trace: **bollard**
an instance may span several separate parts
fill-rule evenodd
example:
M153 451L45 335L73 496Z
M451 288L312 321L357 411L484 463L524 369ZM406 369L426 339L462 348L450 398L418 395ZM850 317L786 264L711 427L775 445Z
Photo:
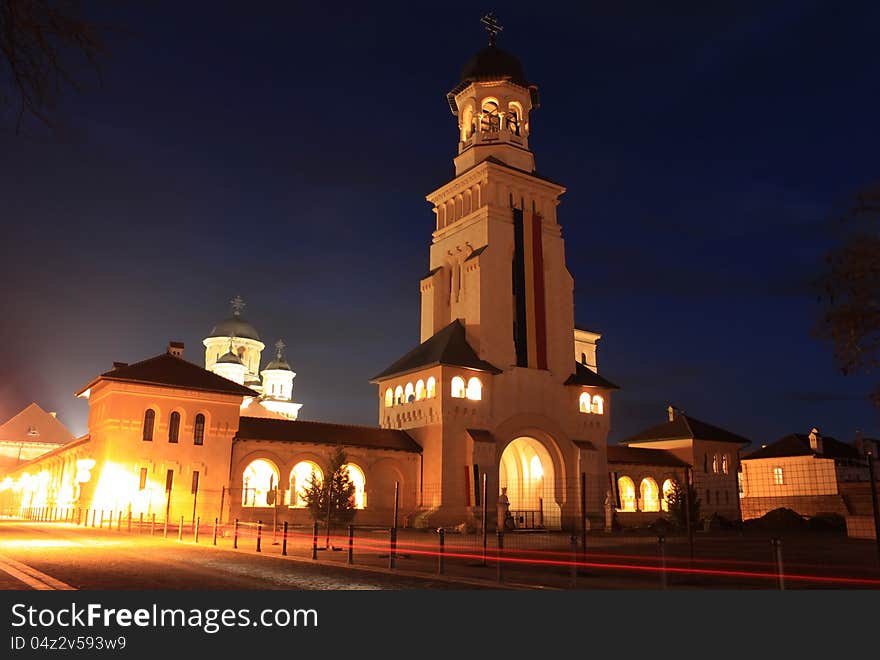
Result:
M392 527L390 531L390 541L389 564L389 569L395 569L396 556L397 534L397 527Z
M200 517L197 517L195 521L194 530L194 542L198 544L199 538L199 533Z
M257 527L256 548L256 552L261 552L261 546L262 524L261 519L258 523Z
M91 510L92 514L91 526L93 529L96 525L95 526L96 521L96 517L97 511L94 509Z
M163 538L167 538L168 526L168 516L166 515L164 519L163 530Z
M213 528L212 540L212 544L215 546L217 545L218 523L218 518L215 517Z
M316 520L313 524L313 534L312 555L312 559L317 561L317 550L318 528L318 524Z
M183 530L184 522L184 516L180 515L180 521L178 529L178 541L182 541Z
M578 538L576 534L572 533L570 537L571 560L570 575L570 587L574 590L577 586L577 570L578 548Z
M660 561L660 568L661 588L665 590L667 586L666 558L665 551L665 536L662 535L658 535L658 546Z
M288 526L288 522L284 520L283 525L282 550L282 556L287 556L287 544Z
M772 538L771 543L775 549L775 558L779 590L785 590L782 554L782 538Z
M121 532L122 515L122 511L118 511L117 522L117 532Z
M502 530L498 530L497 533L497 580L499 583L503 581L503 569L502 565L503 549L503 542L504 534Z
M104 515L104 511L102 508L101 512L99 524L99 529L103 529Z
M132 512L129 510L127 518L127 531L130 535L131 532L132 524Z
M438 574L444 574L445 533L445 529L441 527L438 530L439 540L438 563Z
M238 527L239 523L238 518L234 519L233 534L233 548L237 550L238 544Z
M80 525L82 521L82 508L77 507L77 520L75 524Z
M354 563L353 558L354 525L349 524L348 529L348 564L350 565Z

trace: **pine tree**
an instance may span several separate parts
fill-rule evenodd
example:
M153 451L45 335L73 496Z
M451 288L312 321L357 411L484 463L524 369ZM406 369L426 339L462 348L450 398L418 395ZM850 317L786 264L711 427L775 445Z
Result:
M700 511L700 501L697 495L696 489L692 486L688 486L688 498L685 497L685 487L678 481L674 479L672 488L667 497L669 517L675 526L681 529L686 529L688 520L687 517L686 499L689 499L690 519L690 525L692 529L695 529L699 521Z
M304 500L313 520L333 523L342 524L350 522L356 513L355 502L355 485L350 478L347 466L347 457L344 451L340 448L329 456L325 471L326 477L322 479L316 472L312 473L302 493Z

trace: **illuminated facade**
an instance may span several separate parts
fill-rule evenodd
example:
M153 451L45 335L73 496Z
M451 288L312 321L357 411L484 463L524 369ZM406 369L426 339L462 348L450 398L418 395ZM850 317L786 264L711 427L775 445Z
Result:
M379 426L404 430L422 447L424 461L420 523L432 526L477 519L481 507L481 479L486 474L489 510L494 511L500 488L505 487L517 525L555 528L577 524L580 508L580 474L586 473L586 514L600 518L607 482L605 449L612 411L611 393L617 386L599 375L595 351L600 334L574 327L573 279L566 267L564 241L556 210L565 187L538 174L529 142L539 101L537 86L529 82L518 59L494 45L494 39L464 65L460 82L446 97L458 128L457 154L453 160L455 177L426 196L433 208L435 225L430 248L429 273L421 279L421 343L372 379L378 387Z
M701 517L709 518L716 514L728 520L737 520L741 519L738 486L738 476L741 450L750 444L750 440L721 428L697 419L669 405L667 409L667 421L621 441L621 445L631 449L662 451L675 457L688 467L688 476L700 502ZM645 507L636 502L634 506L625 506L621 500L620 513L646 511ZM626 516L621 516L621 523L626 525ZM651 459L646 456L646 461L649 466ZM613 480L613 485L619 486L619 482ZM637 492L639 502L643 499Z

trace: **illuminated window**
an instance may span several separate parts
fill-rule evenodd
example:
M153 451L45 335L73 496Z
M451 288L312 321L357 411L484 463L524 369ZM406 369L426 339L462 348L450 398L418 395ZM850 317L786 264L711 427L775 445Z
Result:
M275 490L279 481L279 474L277 468L269 460L257 459L250 463L243 472L242 507L262 507L271 506L274 501Z
M415 389L415 397L416 401L422 401L425 397L425 385L424 380L420 379L416 382Z
M722 456L722 461L721 466L723 475L724 474L729 474L729 458L727 454L726 454Z
M432 376L427 379L426 386L426 398L432 398L436 396L436 379Z
M354 505L356 509L364 509L366 505L365 482L365 477L363 472L356 464L346 464L349 478L355 486L355 492L353 497L354 501Z
M155 422L155 411L151 409L147 409L144 414L143 429L143 433L142 437L143 441L152 441Z
M466 392L466 397L470 400L479 401L482 397L482 385L480 380L476 377L473 377L468 380Z
M586 392L581 392L579 399L579 411L582 413L591 413L591 400L590 395Z
M640 488L640 498L642 503L641 508L642 511L651 512L660 511L659 489L656 482L653 478L647 477L641 481Z
M310 461L301 461L295 465L290 474L290 507L303 508L307 506L307 502L305 498L305 492L312 483L313 477L319 483L323 482L323 473L320 467L316 464Z
M500 116L498 103L493 99L487 99L483 101L481 114L480 129L483 132L497 132L500 128Z
M713 456L712 465L712 469L713 473L717 474L719 471L719 458L718 454L714 454Z
M783 467L773 467L773 481L775 485L784 485Z
M635 511L635 485L631 478L625 476L618 478L618 489L622 511Z
M462 141L466 140L471 137L475 130L474 117L474 108L470 105L466 105L462 114L462 124L461 128L462 132Z
M464 379L458 376L454 376L451 382L451 396L454 398L465 398L465 384Z
M196 415L194 423L193 437L194 445L203 445L205 429L205 416L200 413Z
M405 402L410 403L415 400L415 391L412 382L407 382L404 393L404 398Z
M180 420L180 414L176 411L171 413L169 421L168 434L168 443L178 443Z
M598 395L594 395L592 398L592 402L591 409L593 413L598 414L603 414L604 408L604 402L602 397Z
M522 116L522 111L517 103L510 103L506 119L506 128L515 135L519 135Z
M662 492L661 507L663 511L669 511L669 498L674 490L674 482L670 479L666 479L663 483L662 488Z
M398 385L395 389L394 400L395 398L395 405L401 405L404 401L404 391L402 386Z
M139 473L139 490L141 491L145 490L147 482L148 469L144 467L145 468L140 468Z
M393 406L394 402L394 398L392 389L390 387L385 390L385 407L389 407Z

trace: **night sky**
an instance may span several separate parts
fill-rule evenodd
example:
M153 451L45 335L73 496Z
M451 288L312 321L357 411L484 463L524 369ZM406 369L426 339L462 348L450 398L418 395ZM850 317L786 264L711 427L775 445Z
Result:
M822 255L838 239L832 220L858 188L880 178L878 3L791 2L510 4L482 8L470 3L276 3L102 3L90 16L113 27L100 79L85 73L88 88L62 105L63 131L51 132L32 125L18 135L8 113L0 130L0 221L4 244L0 420L35 400L78 433L86 431L87 404L72 393L116 361L134 362L164 351L169 339L186 342L185 358L203 364L202 338L229 313L228 300L238 294L266 344L287 341L302 419L376 424L377 393L367 380L419 342L419 280L427 271L433 216L425 195L452 178L458 131L445 99L467 59L486 44L480 12L494 8L504 26L497 45L521 58L526 75L539 86L543 106L530 118L538 172L568 187L558 212L575 286L577 325L601 332L599 372L623 388L613 396L611 443L665 419L666 404L762 443L812 428L849 442L857 431L878 435L878 412L866 399L872 377L841 375L829 346L810 335L820 309L810 283L819 273Z

